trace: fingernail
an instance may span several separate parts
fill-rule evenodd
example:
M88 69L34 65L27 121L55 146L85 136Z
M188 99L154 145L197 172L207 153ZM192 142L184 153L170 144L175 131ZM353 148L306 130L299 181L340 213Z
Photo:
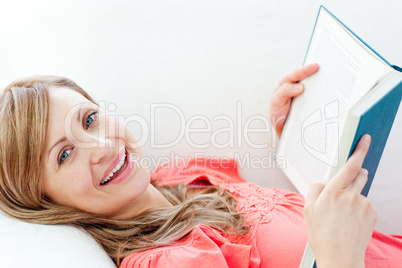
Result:
M302 84L296 84L294 88L294 91L298 92L302 90L303 86Z
M367 144L369 144L371 140L371 136L367 134L366 133L363 137L363 142Z
M366 175L368 175L368 170L363 168L360 170Z

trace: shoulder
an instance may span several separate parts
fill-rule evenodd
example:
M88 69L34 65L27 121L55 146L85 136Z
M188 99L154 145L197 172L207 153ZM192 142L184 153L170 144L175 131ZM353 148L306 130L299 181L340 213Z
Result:
M198 185L202 186L209 185L219 185L229 183L234 183L245 182L245 180L239 175L236 160L229 158L195 158L187 160L173 161L158 168L151 173L151 179L158 185L167 185L183 183L182 184L197 186Z
M239 267L230 264L248 262L250 258L246 257L250 254L251 247L246 245L240 245L232 244L216 230L210 227L203 225L198 225L187 237L172 245L153 249L129 255L123 261L120 268L149 267L149 268L158 267L199 267L203 268L216 267ZM241 267L248 267L247 265Z

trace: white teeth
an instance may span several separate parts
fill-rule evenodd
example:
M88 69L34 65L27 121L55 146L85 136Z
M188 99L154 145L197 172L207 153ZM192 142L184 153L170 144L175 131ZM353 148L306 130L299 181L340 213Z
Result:
M124 163L124 162L126 158L126 156L125 153L123 157L116 166L108 176L102 180L100 184L102 185L110 181L110 179L116 171L118 171Z
M123 157L117 165L113 170L111 173L113 173L120 169L120 168L124 162L125 158L125 154Z

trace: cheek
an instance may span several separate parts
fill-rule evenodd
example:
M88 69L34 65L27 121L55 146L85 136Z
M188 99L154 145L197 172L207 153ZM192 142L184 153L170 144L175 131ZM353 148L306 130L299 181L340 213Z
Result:
M79 197L83 197L87 196L89 192L93 189L93 182L89 179L91 175L86 172L82 169L78 169L74 171L70 169L66 172L45 178L43 185L43 189L45 196L58 203L66 205L72 205Z
M136 177L137 177L139 182L137 187L143 191L145 191L148 186L149 186L150 182L150 173L148 169L144 168L139 168L138 173Z

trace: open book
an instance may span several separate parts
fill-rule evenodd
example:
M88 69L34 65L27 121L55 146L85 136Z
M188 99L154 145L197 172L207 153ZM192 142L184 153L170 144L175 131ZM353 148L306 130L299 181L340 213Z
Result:
M309 185L315 182L324 182L332 178L345 163L362 135L367 133L372 136L371 145L363 165L369 172L367 185L361 194L367 195L376 171L396 114L402 98L402 74L399 67L392 66L361 40L321 5L304 64L317 62L320 67L318 72L304 80L305 90L302 95L294 99L279 142L276 158L281 158L284 163L283 171L303 196L307 195ZM302 263L300 267L313 267L314 259L311 250L306 250ZM310 254L310 260L305 259L306 255Z

